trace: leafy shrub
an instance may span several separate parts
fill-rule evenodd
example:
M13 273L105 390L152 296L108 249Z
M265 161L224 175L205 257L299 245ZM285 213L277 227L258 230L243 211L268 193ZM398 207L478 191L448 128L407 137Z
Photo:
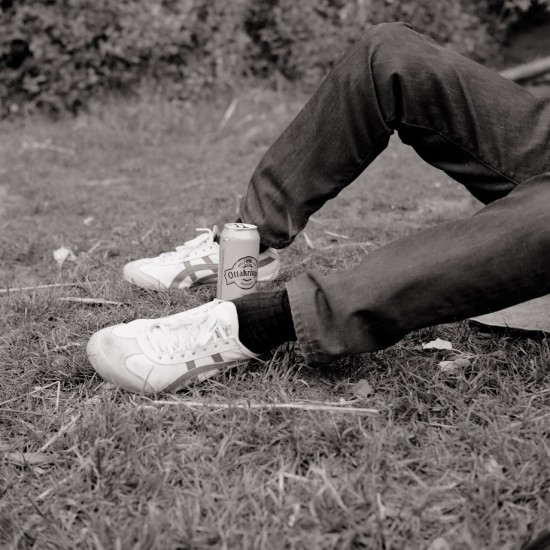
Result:
M406 21L418 30L426 33L438 41L479 60L485 59L492 53L495 45L486 23L482 23L475 5L453 0L382 1L370 0L317 0L313 2L286 0L275 2L263 0L254 2L249 23L248 33L259 47L258 54L262 57L253 64L263 75L278 71L291 80L302 79L316 81L346 49L353 42L358 39L368 25L392 21Z
M220 52L227 52L232 60L239 60L239 51L246 48L246 36L238 33L244 1L234 0L229 3L205 0L200 4L191 0L158 2L123 0L47 0L24 0L6 10L0 28L2 39L0 43L1 104L24 105L54 112L66 110L77 111L90 96L104 89L127 91L144 79L155 81L167 80L176 91L183 86L193 89L209 83L226 72Z
M486 17L491 21L494 31L504 37L511 27L525 16L529 12L539 13L544 12L550 12L550 0L483 0L482 16L484 11Z
M0 1L0 116L22 111L39 110L55 113L66 111L76 112L92 97L107 91L127 92L137 88L143 80L155 84L172 97L188 98L208 91L232 86L243 77L270 78L277 74L294 81L317 82L349 44L358 38L368 25L385 21L404 20L443 43L478 59L485 59L496 48L489 26L490 17L501 20L502 10L517 13L525 8L527 0L437 0L185 0L5 0Z

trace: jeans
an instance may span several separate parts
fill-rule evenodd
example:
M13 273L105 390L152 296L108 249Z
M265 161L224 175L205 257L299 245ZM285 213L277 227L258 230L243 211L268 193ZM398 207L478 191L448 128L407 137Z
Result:
M266 153L253 175L241 205L241 219L257 225L263 243L280 248L290 244L314 212L352 182L386 146L393 131L425 160L457 180L486 205L473 216L415 233L371 252L358 267L324 276L311 272L301 274L287 284L295 330L308 363L324 363L349 354L375 351L393 344L412 330L484 314L550 293L550 105L485 67L442 47L401 23L374 26L343 56L299 114Z

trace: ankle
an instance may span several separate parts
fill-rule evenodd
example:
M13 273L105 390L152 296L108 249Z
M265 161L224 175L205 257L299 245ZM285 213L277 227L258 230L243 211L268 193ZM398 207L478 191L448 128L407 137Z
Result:
M296 337L287 291L283 290L258 292L233 300L236 307L239 320L239 337L242 344L250 350L256 353L262 353L270 350L287 341L295 341Z

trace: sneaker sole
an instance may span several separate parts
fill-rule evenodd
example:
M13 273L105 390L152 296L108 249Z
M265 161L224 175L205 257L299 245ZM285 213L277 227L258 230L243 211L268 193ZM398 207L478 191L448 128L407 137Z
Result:
M106 381L122 389L133 393L142 394L155 394L163 392L176 392L196 382L202 382L222 372L238 366L239 361L223 362L214 363L200 367L193 368L182 375L177 379L162 389L157 391L144 380L125 369L118 372L110 368L108 358L104 353L100 342L101 336L101 330L92 336L87 345L87 356L95 371Z
M188 371L175 381L168 385L166 387L163 391L170 392L176 392L196 382L202 382L222 372L229 370L238 366L239 361L234 361L230 362L214 363L213 364L200 367L196 367Z

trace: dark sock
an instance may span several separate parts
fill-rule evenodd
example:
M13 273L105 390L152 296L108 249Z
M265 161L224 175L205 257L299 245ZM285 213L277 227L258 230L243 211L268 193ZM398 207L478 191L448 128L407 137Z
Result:
M262 353L274 348L285 342L297 340L293 323L287 291L286 290L257 292L232 300L236 307L239 320L239 339L244 346L256 353Z
M270 247L260 241L260 243L259 252L262 253ZM243 223L242 219L240 217L235 220L235 223Z

